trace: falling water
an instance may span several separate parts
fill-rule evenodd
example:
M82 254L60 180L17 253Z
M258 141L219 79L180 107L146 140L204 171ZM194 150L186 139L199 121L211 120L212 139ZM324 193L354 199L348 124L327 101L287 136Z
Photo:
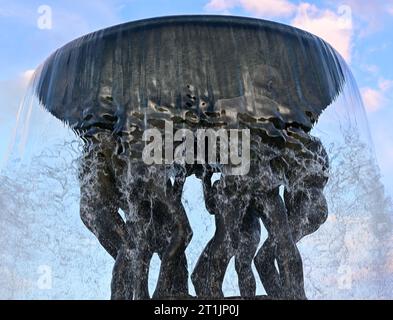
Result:
M381 183L364 108L353 76L342 58L324 41L308 33L271 22L251 19L195 16L146 20L118 26L91 34L76 40L55 52L37 71L18 114L17 126L6 166L1 175L2 234L0 238L1 248L2 298L87 299L108 298L113 261L81 222L79 216L79 187L78 174L83 151L83 141L76 134L83 135L85 141L105 131L115 132L115 143L123 146L115 151L122 157L138 159L142 146L136 143L145 129L153 127L162 128L164 120L175 119L175 128L195 128L199 125L222 126L223 121L231 128L248 127L272 139L296 144L285 131L286 124L305 130L322 141L330 159L329 180L324 192L329 206L329 219L318 231L302 240L299 245L303 259L307 294L309 298L391 298L393 269L389 262L392 234L390 217L392 210ZM191 174L184 187L182 201L194 233L193 239L186 252L191 273L201 252L214 233L214 219L205 208L201 181ZM237 280L232 261L224 282L225 295L238 295ZM152 294L160 263L155 257L151 263L150 290ZM259 294L265 293L255 272Z

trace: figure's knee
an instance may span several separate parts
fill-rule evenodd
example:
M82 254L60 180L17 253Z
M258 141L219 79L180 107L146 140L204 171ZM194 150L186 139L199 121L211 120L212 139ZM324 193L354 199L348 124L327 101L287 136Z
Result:
M91 231L95 234L100 233L101 230L105 230L109 228L114 223L107 211L110 209L104 206L98 205L94 205L94 206L81 203L80 212L80 217L85 226Z
M181 218L178 222L177 227L176 225L177 230L176 230L178 240L177 238L178 243L182 243L186 246L188 246L191 241L193 237L193 231L185 213L184 212L184 217Z
M311 214L309 219L310 219L313 224L320 226L324 224L328 218L328 206L326 198L324 195L322 190L314 190L312 191L313 195L311 200L312 202L313 210L311 210Z
M244 235L240 241L240 243L235 251L235 268L238 264L239 265L239 269L242 265L247 266L248 264L251 268L252 262L257 253L260 240L259 238L257 239L250 236L244 237Z
M191 280L195 290L197 296L202 297L206 295L207 295L208 289L207 291L208 283L208 276L202 267L199 264L193 271L191 275Z
M192 273L191 276L191 280L195 288L196 287L197 287L200 281L199 270L196 268L195 268Z
M97 212L94 210L92 210L87 207L81 206L80 211L80 217L83 223L93 234L97 235L98 233L98 223Z
M92 190L94 186L81 185L80 212L80 217L82 221L87 228L94 233L105 227L105 225L111 225L111 221L115 225L117 221L113 221L114 215L117 211L117 202L115 196L111 192L102 190L100 185L96 185L95 190Z
M187 223L185 230L185 238L184 236L185 244L187 245L192 241L193 235L193 231L189 223Z
M203 256L201 256L196 265L192 273L191 274L191 279L194 284L199 282L200 279L204 277L204 271L206 268L207 260L203 259Z
M254 258L254 262L257 267L260 266L262 266L266 264L266 261L268 261L266 253L263 249L262 247L257 253L255 257Z
M263 263L267 261L273 260L273 262L275 258L276 244L274 240L271 236L269 236L258 251L253 261L257 261Z
M204 280L206 280L208 275L207 272L209 268L209 266L211 262L209 254L205 250L201 255L199 258L197 263L191 275L191 280L195 287L199 286L203 281Z
M250 261L246 261L236 258L235 261L235 270L239 277L240 278L246 278L253 277L252 264L252 260Z
M277 236L275 240L276 246L276 251L277 255L293 255L296 250L297 250L296 243L292 236L292 234L288 233L289 234L284 234Z

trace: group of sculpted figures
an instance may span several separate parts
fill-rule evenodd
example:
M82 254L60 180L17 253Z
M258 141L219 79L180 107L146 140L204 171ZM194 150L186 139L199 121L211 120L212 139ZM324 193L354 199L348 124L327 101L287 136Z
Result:
M161 264L158 282L152 299L190 299L188 284L189 275L185 251L192 238L192 230L182 203L183 187L187 177L194 174L199 178L203 186L205 205L208 212L215 216L216 232L201 254L191 277L198 299L224 299L222 287L228 264L234 258L241 298L256 298L256 280L251 266L254 262L268 297L274 299L305 299L302 261L296 245L302 238L315 232L327 220L328 210L323 191L328 179L329 162L327 154L319 139L303 132L296 137L299 142L298 146L280 146L267 142L256 136L252 142L250 172L246 175L226 175L222 172L219 180L212 183L212 175L218 170L216 165L184 165L177 163L170 165L147 165L142 162L126 160L119 155L117 141L111 133L102 131L86 145L80 171L81 193L81 219L115 261L112 284L112 299L150 299L148 288L148 278L150 262L154 253L158 254ZM260 219L268 232L268 237L259 250L261 231ZM120 215L119 208L126 214L125 221Z
M328 210L323 191L328 180L329 160L321 141L309 134L322 113L341 93L346 79L344 62L337 52L323 40L302 30L264 20L225 16L173 16L136 21L98 31L75 40L53 53L38 70L34 83L36 96L48 112L71 127L85 142L79 175L81 190L80 214L84 223L115 261L112 283L112 299L190 299L188 280L190 276L198 298L219 299L224 297L222 286L229 262L234 258L241 297L256 299L256 280L251 267L254 263L268 297L274 299L305 299L302 260L296 245L301 239L315 232L327 220ZM186 165L181 162L147 165L141 158L142 132L151 128L162 129L170 120L177 129L190 129L194 135L197 129L246 129L250 131L250 171L244 175L230 175L231 165L204 161ZM216 233L201 252L198 262L190 275L185 252L193 234L182 200L185 181L191 175L197 176L203 186L205 207L215 218ZM148 288L149 266L154 253L162 260L155 292L150 296ZM261 222L269 236L260 248ZM214 173L219 174L219 180L212 179Z

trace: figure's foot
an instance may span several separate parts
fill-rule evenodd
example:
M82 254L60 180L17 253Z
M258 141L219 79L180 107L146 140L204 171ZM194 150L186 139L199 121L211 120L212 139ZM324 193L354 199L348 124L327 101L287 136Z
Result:
M272 299L279 300L290 300L294 301L298 300L300 301L304 300L308 300L304 292L300 293L294 293L291 289L291 292L281 292L279 296L277 297L272 297Z
M152 299L155 300L193 300L197 298L193 296L187 293L188 294L175 294L159 295L154 294Z

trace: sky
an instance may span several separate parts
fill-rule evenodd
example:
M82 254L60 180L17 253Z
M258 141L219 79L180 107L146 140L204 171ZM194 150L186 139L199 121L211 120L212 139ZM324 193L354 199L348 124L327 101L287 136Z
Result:
M390 127L393 116L393 66L390 61L393 54L393 0L353 0L333 1L329 0L307 1L283 0L144 0L85 0L81 1L67 0L0 0L0 111L0 157L4 158L13 130L18 107L34 69L48 57L52 52L66 43L84 34L116 24L150 17L183 14L227 14L254 17L282 22L311 32L323 38L339 51L350 66L360 89L367 112L371 132L383 180L389 193L393 195L393 132Z

